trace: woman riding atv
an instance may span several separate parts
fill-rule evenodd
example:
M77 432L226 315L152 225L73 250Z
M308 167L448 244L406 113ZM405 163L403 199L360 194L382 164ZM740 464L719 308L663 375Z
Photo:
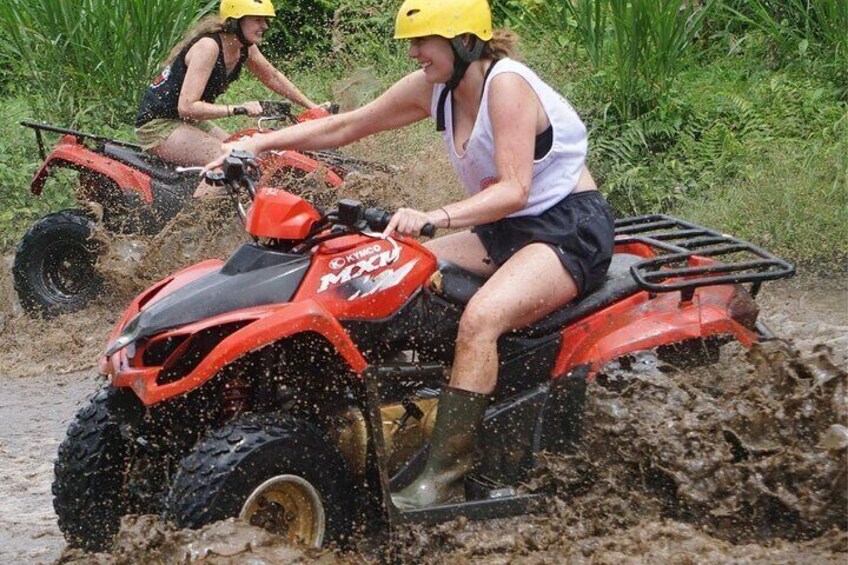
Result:
M448 155L469 197L427 212L403 207L394 214L385 232L418 235L427 222L446 229L468 228L426 243L437 257L489 278L469 302L461 318L449 386L443 387L431 447L424 471L411 485L391 497L400 509L420 508L449 501L462 495L463 478L474 463L476 437L498 375L497 340L503 333L529 324L598 286L605 276L613 251L614 227L613 216L585 164L587 149L587 130L569 103L527 67L511 58L516 38L506 31L492 32L491 13L487 0L405 0L397 16L394 38L410 40L409 56L422 67L403 78L373 102L356 110L223 146L227 151L237 148L257 153L270 149L317 149L342 146L374 133L401 127L432 116L441 131ZM207 169L221 164L223 157L207 165Z
M163 70L144 92L135 123L137 136L143 148L167 161L181 165L201 165L220 154L222 141L228 138L228 133L208 120L236 115L259 116L262 110L259 101L250 101L237 105L216 104L215 100L238 78L244 65L271 90L293 102L311 109L317 106L263 56L258 47L268 26L268 19L276 15L271 0L221 0L219 14L208 16L199 22L173 50L165 62ZM204 196L209 187L202 182L194 196Z

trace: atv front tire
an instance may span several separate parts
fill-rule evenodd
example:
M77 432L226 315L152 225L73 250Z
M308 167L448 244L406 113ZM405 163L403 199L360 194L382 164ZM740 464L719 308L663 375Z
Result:
M230 517L239 517L251 524L284 536L291 541L319 548L328 540L341 540L350 533L352 522L350 513L352 482L344 461L337 449L318 429L309 423L275 415L247 414L207 435L182 462L167 500L167 514L178 526L195 528Z
M107 550L119 528L121 517L130 511L129 498L125 488L125 479L128 472L131 453L130 441L122 437L120 429L121 413L139 409L140 405L130 391L109 387L97 393L77 414L59 448L54 467L55 478L52 486L54 509L58 517L58 524L69 545L91 551Z
M95 223L88 213L78 210L65 210L44 216L29 229L17 246L13 267L14 286L24 309L31 313L47 317L78 311L101 292L104 280L96 270L97 257L102 246L92 239Z

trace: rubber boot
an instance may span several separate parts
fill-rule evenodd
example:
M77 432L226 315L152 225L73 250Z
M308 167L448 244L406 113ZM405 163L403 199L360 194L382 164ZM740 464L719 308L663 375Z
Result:
M476 440L490 397L486 395L445 386L442 389L427 461L423 472L407 487L392 495L393 504L402 511L426 507L444 503L463 494L464 477L471 469L476 461Z

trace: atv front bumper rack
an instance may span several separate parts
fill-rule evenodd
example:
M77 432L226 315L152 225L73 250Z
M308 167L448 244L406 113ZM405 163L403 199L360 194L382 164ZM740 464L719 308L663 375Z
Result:
M652 293L680 291L684 300L691 300L696 288L706 286L728 284L752 283L751 294L756 296L762 282L790 277L795 274L795 266L748 242L671 216L655 214L624 218L615 221L616 245L646 245L653 249L656 256L636 263L629 268L639 287Z

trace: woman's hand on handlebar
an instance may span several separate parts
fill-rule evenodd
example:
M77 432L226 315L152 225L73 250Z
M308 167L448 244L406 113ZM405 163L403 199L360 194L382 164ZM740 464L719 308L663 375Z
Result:
M383 235L388 236L395 232L405 235L420 236L424 230L424 235L431 236L434 230L434 226L438 226L439 217L437 213L427 213L409 208L399 208L392 217L388 225L383 232Z
M250 138L228 143L222 143L221 147L222 153L219 157L203 166L200 174L204 175L209 171L217 168L221 166L226 158L231 154L233 150L243 150L255 155L259 154L257 147L258 143L255 136Z
M255 117L262 116L263 112L261 103L258 101L249 101L238 105L246 109L248 116Z

